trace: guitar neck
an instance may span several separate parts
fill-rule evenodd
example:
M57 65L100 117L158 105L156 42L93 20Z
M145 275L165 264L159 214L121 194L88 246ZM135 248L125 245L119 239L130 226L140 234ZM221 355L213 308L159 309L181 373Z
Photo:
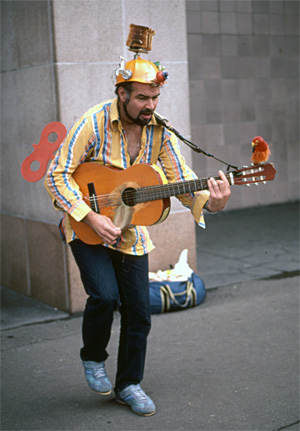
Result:
M208 178L204 178L202 179L198 179L178 182L161 185L151 186L136 189L134 199L136 203L140 203L177 196L192 193L198 191L208 190ZM226 174L226 178L228 179L230 185L234 184L232 173L228 173L230 174ZM217 176L213 178L218 181L221 178Z

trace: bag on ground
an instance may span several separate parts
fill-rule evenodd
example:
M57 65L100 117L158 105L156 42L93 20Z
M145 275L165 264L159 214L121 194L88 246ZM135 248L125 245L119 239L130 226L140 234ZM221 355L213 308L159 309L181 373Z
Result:
M189 266L187 262L187 256L188 250L184 249L181 254L178 262L172 270L164 271L159 271L156 273L150 273L150 296L151 314L156 314L170 311L174 311L186 309L197 306L204 301L206 294L205 286L203 281Z
M156 314L171 311L181 310L196 306L200 304L204 301L206 294L205 286L201 278L197 274L193 273L187 281L150 281L150 296L151 314Z

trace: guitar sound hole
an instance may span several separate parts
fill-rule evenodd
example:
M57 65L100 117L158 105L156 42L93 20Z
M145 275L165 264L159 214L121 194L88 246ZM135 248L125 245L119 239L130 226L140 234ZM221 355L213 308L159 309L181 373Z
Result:
M130 207L134 206L136 203L136 192L134 188L126 188L122 193L122 200L124 204Z

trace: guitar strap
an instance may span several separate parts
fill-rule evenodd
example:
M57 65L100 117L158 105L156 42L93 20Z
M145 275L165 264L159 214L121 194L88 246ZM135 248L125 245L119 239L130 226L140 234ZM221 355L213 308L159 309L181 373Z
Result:
M238 170L238 167L230 164L201 149L201 148L197 146L193 143L182 136L177 130L173 128L167 119L154 112L154 115L158 124L163 126L165 127L172 132L183 142L188 146L194 151L198 153L201 153L208 157L214 158L216 160L226 165L227 167L227 172L231 168Z
M63 226L64 218L63 216L60 221L58 226L62 241L65 243L67 243L65 234Z

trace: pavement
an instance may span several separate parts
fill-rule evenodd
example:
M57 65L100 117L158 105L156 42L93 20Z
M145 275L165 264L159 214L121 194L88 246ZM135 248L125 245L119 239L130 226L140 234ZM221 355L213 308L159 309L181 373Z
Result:
M202 430L275 431L300 429L299 398L299 203L291 203L244 210L229 211L206 216L207 230L197 230L198 275L202 277L207 288L207 297L200 306L188 310L152 316L152 328L149 338L146 368L142 386L155 402L158 411L151 417L139 417L127 407L116 403L113 395L103 397L91 391L85 382L79 355L82 315L69 315L2 287L1 322L2 326L1 337L1 431L18 430L120 430L187 431ZM119 314L116 312L106 365L109 376L114 379L119 331Z

